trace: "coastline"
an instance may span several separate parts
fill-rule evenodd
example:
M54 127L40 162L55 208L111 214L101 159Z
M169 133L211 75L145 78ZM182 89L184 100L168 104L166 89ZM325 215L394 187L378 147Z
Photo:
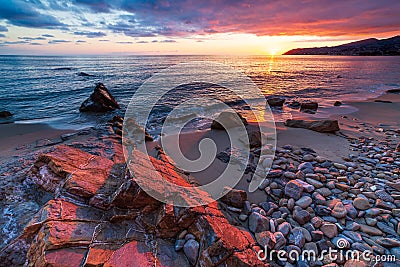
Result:
M346 115L333 114L330 118L339 120L341 130L336 134L321 133L299 128L289 128L277 122L277 148L273 167L265 180L255 192L245 194L252 211L242 214L240 209L230 206L223 201L218 203L218 210L230 221L224 225L233 231L238 231L232 225L240 226L250 234L254 234L253 222L249 219L260 207L269 221L278 227L276 216L281 217L281 212L269 205L278 205L284 210L288 209L287 220L294 230L310 221L312 215L326 221L323 223L333 228L332 222L340 223L349 231L351 230L340 212L351 213L351 219L364 226L361 230L363 235L374 232L383 235L382 231L367 224L364 219L365 213L361 210L357 219L353 219L355 207L343 212L341 199L349 206L353 198L363 193L370 197L371 183L381 189L380 181L369 177L361 178L362 171L370 172L373 168L368 161L363 163L364 157L358 158L363 152L359 147L372 149L379 145L379 151L386 148L390 154L398 142L399 123L396 119L400 106L400 95L385 95L372 99L347 103L358 110ZM0 143L2 154L0 158L1 173L0 185L1 209L0 223L5 225L0 235L6 246L0 249L0 259L25 259L27 248L23 235L10 242L19 235L27 224L26 232L32 231L28 223L33 217L54 196L37 189L55 183L45 171L37 173L42 180L51 179L43 184L31 177L33 163L41 165L46 163L37 158L44 153L53 153L57 164L66 164L65 168L70 169L76 160L82 167L90 154L99 158L99 167L106 162L114 162L116 167L124 164L116 128L123 125L116 123L108 123L101 126L77 131L65 130L58 130L42 124L27 125L19 124L0 125L2 132ZM198 158L198 144L202 138L207 137L212 139L217 143L218 151L223 151L229 144L226 134L222 130L207 129L207 130L183 133L180 139L182 152L189 158ZM97 186L88 190L99 193L99 198L90 199L89 204L90 209L103 209L103 198L109 199L116 188L115 181L105 182L115 175L101 174L102 182L97 184L98 177L90 177L88 185L85 179L78 191L88 186ZM192 175L199 184L209 183L227 164L216 158L209 168ZM148 143L150 154L161 164L167 164L167 173L171 174L176 168L163 161L164 156L155 147L159 141ZM380 169L378 174L389 184L396 186L397 177L396 170L385 167L384 172ZM248 191L250 173L242 177L232 194ZM323 205L332 210L332 216L310 206L310 192L305 192L302 197L297 193L315 189L311 203L319 203L317 207ZM330 232L321 226L322 233L328 237L320 241L328 242L339 233L335 225L336 232ZM300 165L315 164L315 173L302 173ZM367 193L357 188L350 189L356 182L352 176L358 176ZM87 203L79 204L80 198L86 195L85 191L74 200L80 209L88 209ZM283 196L301 206L301 215L297 213L300 207L280 201ZM397 209L393 206L385 206L377 200L376 204L381 209ZM298 191L287 191L288 184L299 187ZM243 260L254 258L255 253L247 253ZM394 151L393 159L388 158L398 166L397 157ZM60 223L70 227L69 219ZM69 197L77 192L72 191L65 194ZM102 173L101 169L93 169L94 173ZM393 103L380 103L375 100L389 101ZM124 206L131 201L120 200ZM302 180L306 189L299 184L298 180ZM81 167L85 178L86 168ZM255 233L254 240L261 242ZM309 114L304 114L304 119L310 118ZM392 242L398 240L385 237ZM141 174L145 175L146 170L142 169ZM141 200L150 203L155 200ZM368 243L381 241L373 239ZM64 255L64 247L59 254ZM48 242L41 238L39 242ZM306 199L306 204L299 201ZM87 238L92 241L92 234ZM367 243L356 243L363 246ZM174 246L166 243L166 247ZM88 216L85 212L81 216ZM69 152L72 158L67 157ZM163 212L160 217L166 216ZM61 153L56 151L61 148ZM21 255L15 252L20 251Z

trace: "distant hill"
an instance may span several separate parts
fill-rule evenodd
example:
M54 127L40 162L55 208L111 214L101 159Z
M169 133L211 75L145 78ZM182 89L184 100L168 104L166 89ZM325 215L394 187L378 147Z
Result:
M400 56L400 36L396 36L386 39L381 39L371 38L354 42L349 43L337 46L329 47L301 48L293 49L283 54L286 55L343 55L366 56Z

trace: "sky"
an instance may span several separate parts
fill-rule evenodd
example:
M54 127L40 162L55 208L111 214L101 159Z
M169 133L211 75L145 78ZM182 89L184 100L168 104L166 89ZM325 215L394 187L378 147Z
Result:
M387 38L400 34L400 0L257 0L249 1L227 0L146 0L142 1L120 0L0 0L0 54L56 55L127 54L191 54L268 55L281 54L288 50L299 47L332 46L367 38Z

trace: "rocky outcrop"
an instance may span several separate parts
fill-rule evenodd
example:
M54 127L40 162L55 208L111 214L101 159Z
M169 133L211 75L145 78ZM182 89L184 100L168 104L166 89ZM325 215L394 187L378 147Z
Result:
M60 145L53 151L39 156L31 170L32 179L41 189L51 193L54 197L43 206L26 227L18 240L29 247L27 255L27 266L155 266L216 266L220 265L235 266L265 266L257 257L257 245L250 233L231 224L221 211L217 202L212 202L208 205L189 208L179 208L158 201L141 189L136 182L138 178L151 184L155 194L164 194L169 190L164 186L166 181L190 188L189 177L169 162L163 152L159 151L158 156L149 160L138 150L133 150L131 160L135 165L131 172L127 171L121 155L116 155L111 160L99 155L94 155L72 147ZM232 191L226 196L226 201L238 207L246 200L246 193ZM194 196L187 195L184 190L180 197L188 203L196 203L198 197L207 198L207 194L200 191ZM155 176L150 172L153 167L161 175ZM121 153L122 149L115 149L117 154Z
M285 99L283 98L278 97L272 97L274 98L269 98L268 97L267 102L270 107L282 107L285 102Z
M0 111L0 118L6 118L12 116L14 115L10 112L8 111Z
M317 111L318 107L318 103L316 102L302 102L300 105L300 110L302 111L309 112L313 112Z
M126 120L125 127L125 133L130 132L130 133L139 134L143 134L145 139L145 141L152 141L154 140L152 136L148 133L146 129L145 129L139 125L137 123L133 118L129 118ZM113 118L110 122L112 126L114 133L118 135L118 136L122 136L123 132L123 126L124 120L120 115L119 117L118 115L113 117Z
M248 124L246 119L241 116L241 114L232 112L221 112L218 116L216 120L213 121L211 125L211 129L224 130L226 126L227 129L236 127L240 127L242 125L246 125ZM220 124L220 122L225 125L224 126Z
M120 109L120 106L111 94L107 89L102 83L98 83L95 88L93 93L92 93L88 99L83 102L79 110L82 112L104 112L111 111L116 109Z
M324 132L328 133L333 132L340 130L337 120L312 120L308 121L304 120L293 120L290 119L286 120L285 125L288 127L299 128L303 128L311 130L318 132Z

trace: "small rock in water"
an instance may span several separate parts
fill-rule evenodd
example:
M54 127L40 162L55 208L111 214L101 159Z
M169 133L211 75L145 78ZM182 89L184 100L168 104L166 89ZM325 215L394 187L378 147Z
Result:
M10 112L8 111L0 111L0 118L6 118L12 116L14 115Z
M267 102L270 107L282 107L285 102L285 99L284 98L276 97L271 97L273 98L269 98L268 97Z
M334 104L334 106L341 106L342 104L342 102L340 101L335 101Z
M111 94L107 89L102 83L98 83L95 88L93 93L91 94L89 98L84 101L79 109L82 112L102 112L111 111L116 109L120 109L119 105Z

